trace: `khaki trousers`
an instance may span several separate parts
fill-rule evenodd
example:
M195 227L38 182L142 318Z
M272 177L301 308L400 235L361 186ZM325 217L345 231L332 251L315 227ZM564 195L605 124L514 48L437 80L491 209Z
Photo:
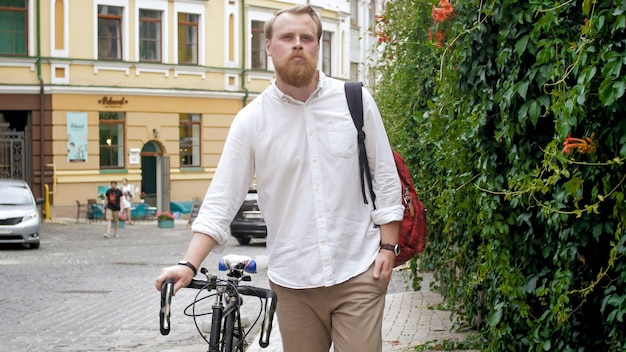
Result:
M289 289L270 282L271 289L276 292L278 299L277 312L284 352L328 352L333 343L335 352L382 352L382 320L388 280L382 278L377 280L373 279L373 264L367 271L341 284L330 287L325 287L309 289Z

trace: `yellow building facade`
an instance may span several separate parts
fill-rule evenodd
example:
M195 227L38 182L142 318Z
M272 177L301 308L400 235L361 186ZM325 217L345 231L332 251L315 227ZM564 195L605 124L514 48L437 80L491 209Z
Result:
M279 9L306 2L318 10L323 19L324 32L319 67L330 76L346 80L367 77L364 63L374 40L369 31L377 1L354 1L156 0L11 0L8 7L0 7L0 21L10 19L12 25L1 25L0 38L0 177L26 179L38 197L49 197L52 217L72 216L76 211L76 203L94 199L114 180L120 184L125 177L135 189L134 201L139 201L140 192L146 194L146 201L162 210L168 210L171 201L187 201L202 198L213 176L231 122L237 112L270 84L273 78L273 68L263 49L262 25Z

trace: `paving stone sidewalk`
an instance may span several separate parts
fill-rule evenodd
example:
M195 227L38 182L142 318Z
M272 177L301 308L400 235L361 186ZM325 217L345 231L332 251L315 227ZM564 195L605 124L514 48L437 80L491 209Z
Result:
M422 273L421 291L403 292L398 291L407 291L400 287L393 287L402 284L397 281L391 283L387 297L382 329L383 337L383 352L400 351L412 351L411 347L435 340L439 341L452 340L463 341L468 333L455 331L449 312L435 309L443 300L440 294L430 290L430 284L433 280L433 273ZM278 325L274 324L270 340L270 346L264 349L260 348L257 336L246 352L283 352L280 343L280 336Z

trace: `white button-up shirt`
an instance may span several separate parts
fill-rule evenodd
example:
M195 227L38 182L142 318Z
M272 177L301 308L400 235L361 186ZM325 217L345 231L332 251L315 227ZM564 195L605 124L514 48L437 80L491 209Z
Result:
M219 251L228 238L228 228L240 206L256 173L259 206L267 225L268 277L278 285L296 289L329 286L341 283L367 270L379 250L380 234L377 225L402 220L401 187L391 150L379 112L372 97L367 90L363 89L365 142L373 180L377 209L373 210L371 202L364 204L359 172L357 133L347 105L343 82L325 76L321 71L318 86L305 103L283 93L274 83L237 114L231 126L217 170L205 197L197 218L192 225L192 230L210 235L220 244L215 250Z

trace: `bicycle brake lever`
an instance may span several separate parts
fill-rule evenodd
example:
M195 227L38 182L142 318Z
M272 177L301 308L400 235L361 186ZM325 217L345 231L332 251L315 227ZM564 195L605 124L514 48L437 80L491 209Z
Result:
M174 284L173 278L169 277L163 284L161 288L161 307L159 315L160 325L160 331L162 335L168 335L170 331L171 302L172 296L173 296Z

